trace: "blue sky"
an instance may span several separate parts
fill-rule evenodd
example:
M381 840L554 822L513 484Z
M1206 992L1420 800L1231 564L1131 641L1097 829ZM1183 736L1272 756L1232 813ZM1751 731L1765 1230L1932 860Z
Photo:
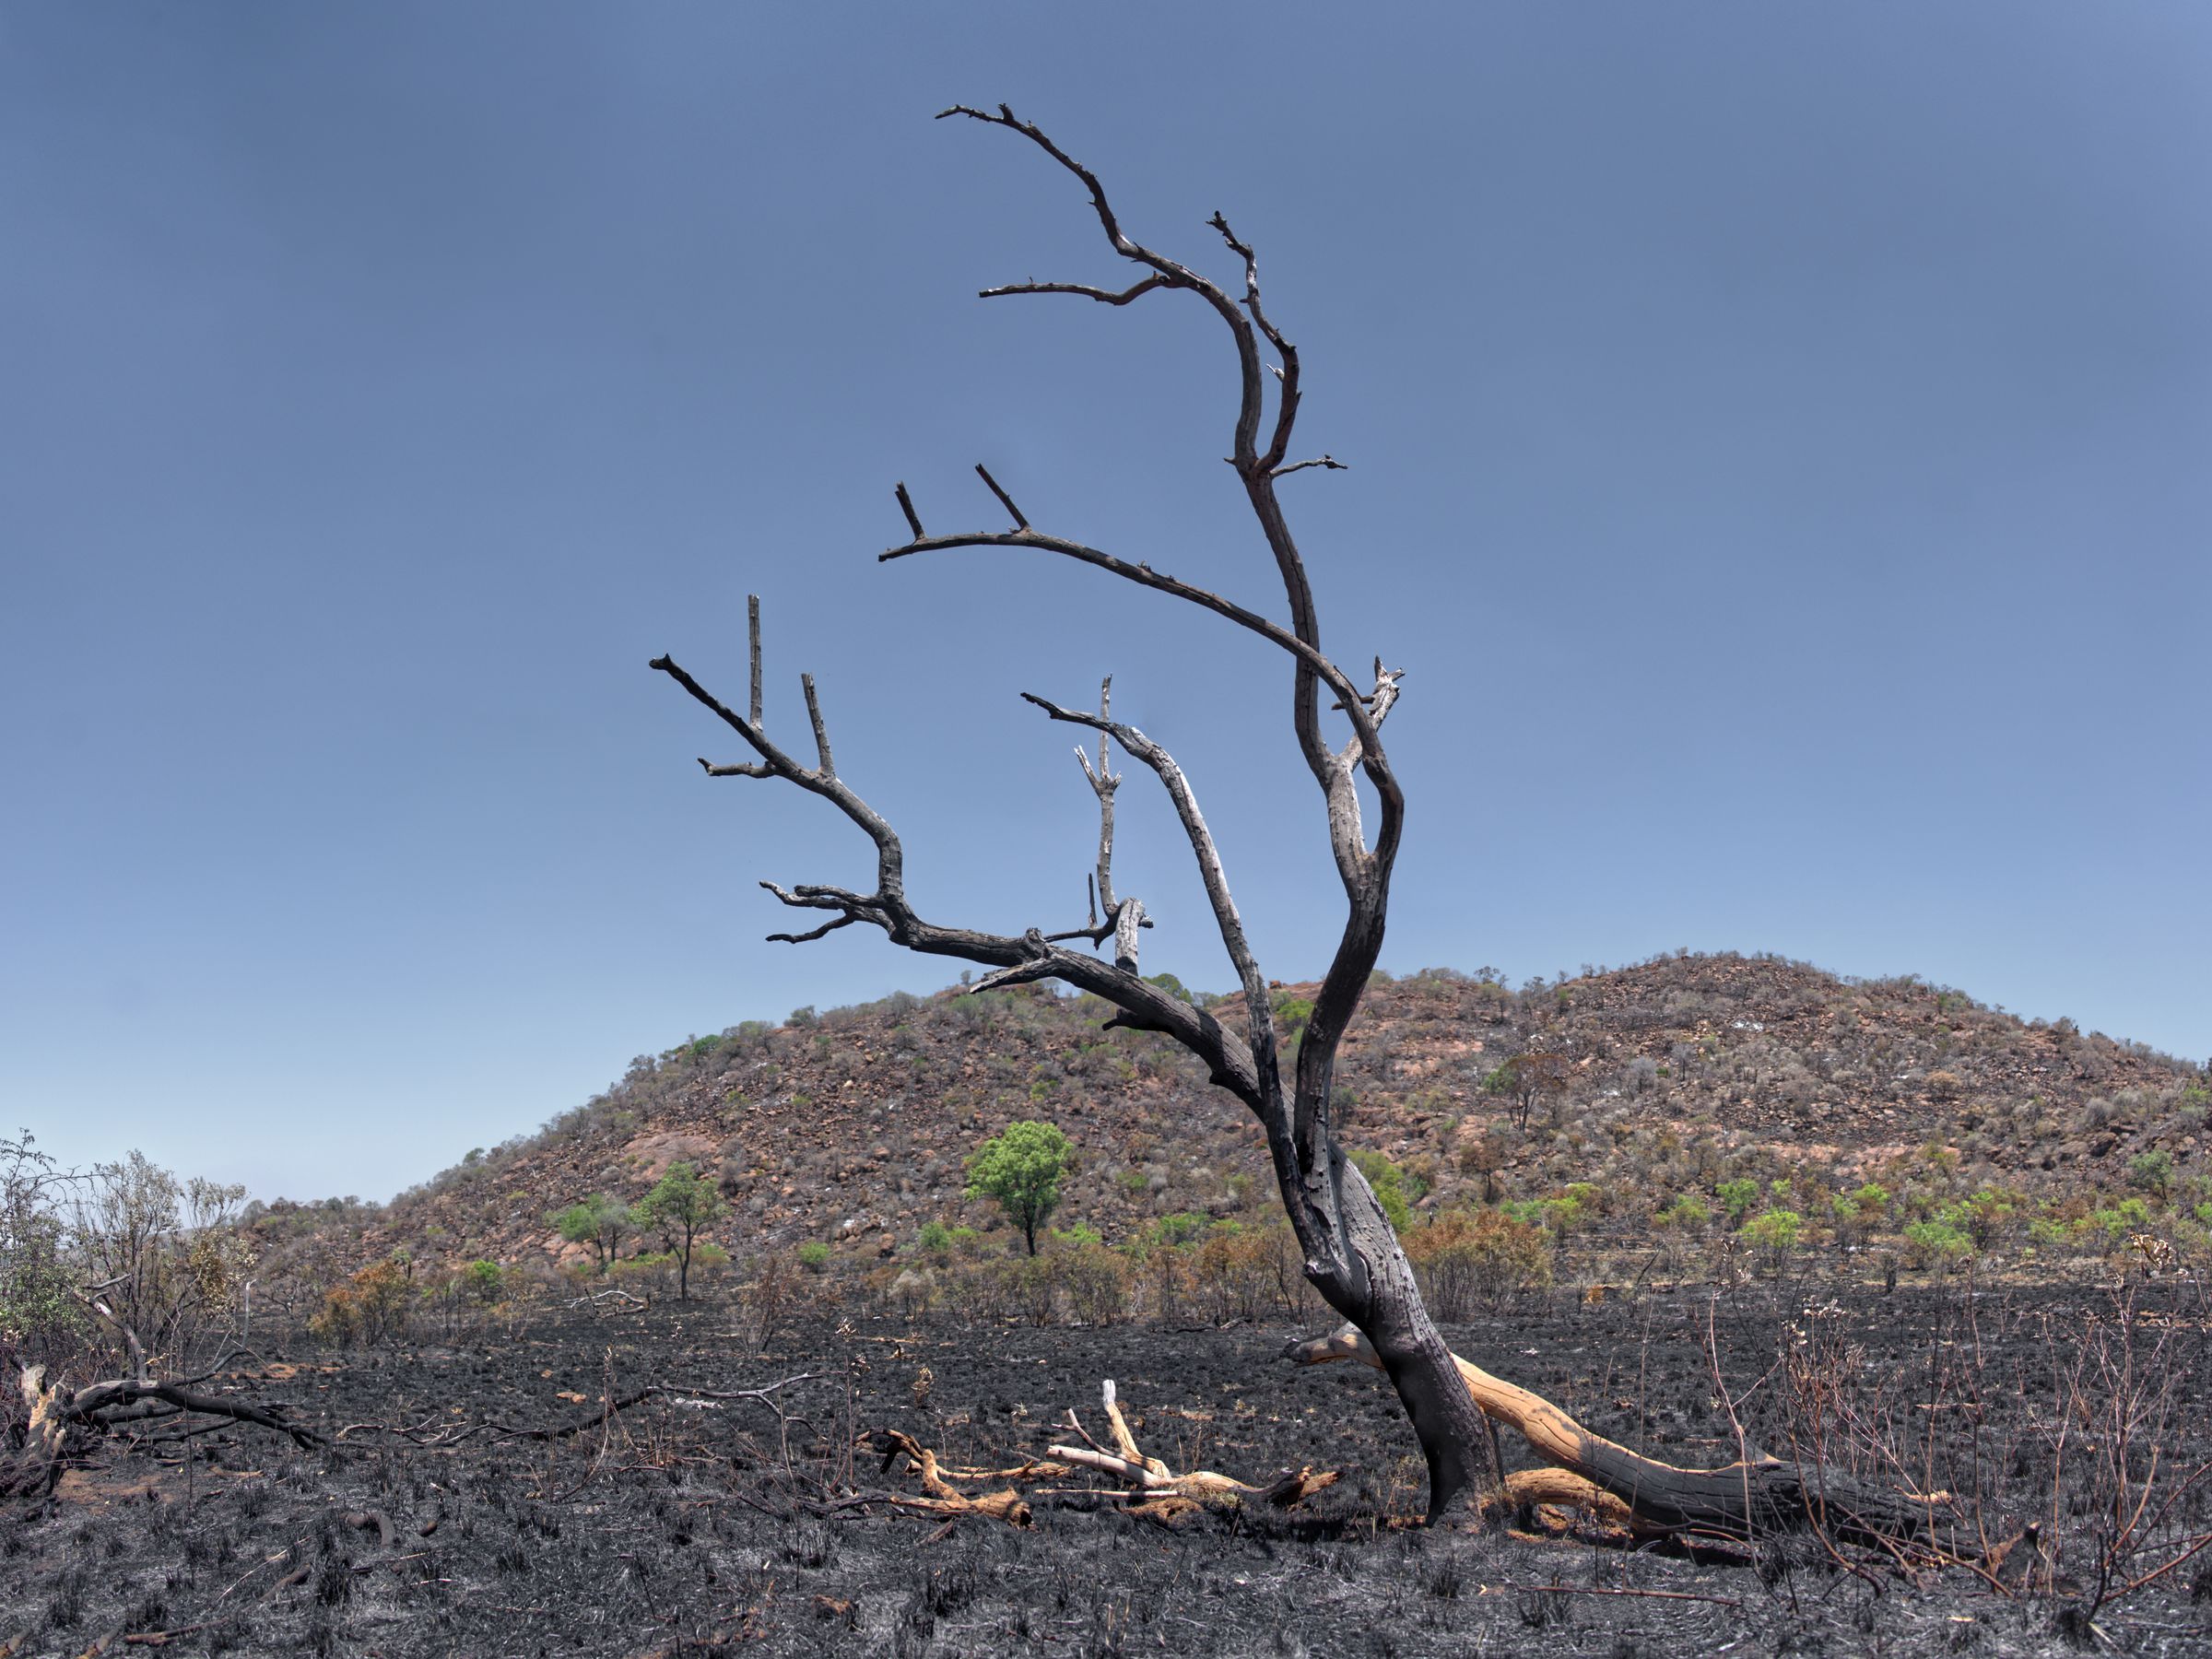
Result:
M2212 1053L2206 644L2212 610L2212 11L2181 5L961 6L26 6L0 9L0 1118L79 1164L129 1148L272 1195L385 1194L591 1096L638 1053L744 1019L941 984L945 972L855 929L795 950L758 880L863 880L865 843L812 800L696 770L730 746L645 660L665 650L740 699L746 593L765 598L771 720L803 736L798 671L818 677L842 772L901 827L915 899L933 918L1012 930L1076 917L1094 819L1067 742L1016 693L1081 701L1111 670L1117 701L1193 774L1268 971L1318 972L1339 919L1320 816L1286 727L1287 669L1257 641L1091 571L994 552L877 566L903 477L931 528L997 523L969 467L986 461L1037 523L1280 610L1224 454L1234 389L1225 336L1191 300L977 301L991 282L1119 276L1073 182L1008 133L928 118L946 103L1010 101L1101 172L1135 234L1227 275L1204 218L1218 207L1259 251L1271 306L1308 365L1301 448L1351 463L1286 485L1337 655L1410 670L1390 733L1412 803L1385 966L1500 964L1517 978L1687 947L1776 951L1851 974L1909 972L2198 1058ZM1171 820L1140 772L1123 792L1122 882L1159 916L1146 967L1229 983Z

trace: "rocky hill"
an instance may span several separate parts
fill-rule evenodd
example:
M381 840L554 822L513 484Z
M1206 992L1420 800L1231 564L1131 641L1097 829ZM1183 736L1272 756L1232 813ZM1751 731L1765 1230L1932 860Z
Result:
M2207 1080L2201 1068L2071 1025L2025 1021L1912 978L1857 982L1781 959L1685 955L1510 990L1494 973L1434 971L1374 983L1349 1037L1341 1069L1351 1140L1398 1165L1422 1210L1476 1198L1537 1198L1574 1182L1594 1183L1605 1213L1635 1229L1673 1194L1711 1191L1724 1179L1795 1177L1808 1194L1933 1170L1960 1192L1993 1182L2038 1196L2124 1193L2145 1153L2163 1152L2182 1186L2206 1171ZM732 1206L711 1236L740 1258L817 1241L860 1263L893 1256L931 1218L990 1230L1002 1225L988 1206L962 1200L964 1158L1013 1119L1050 1119L1076 1142L1079 1160L1056 1226L1088 1225L1112 1242L1169 1214L1267 1219L1278 1214L1257 1128L1164 1038L1099 1028L1106 1007L1036 986L971 996L958 989L736 1027L637 1061L610 1090L530 1135L477 1155L377 1210L287 1206L258 1217L265 1238L316 1236L346 1260L370 1260L403 1245L419 1260L543 1262L574 1257L547 1223L547 1213L595 1192L635 1200L677 1159L714 1179ZM1524 1054L1546 1057L1525 1098L1490 1084L1500 1065ZM1275 989L1285 1029L1296 1028L1313 986ZM1235 998L1216 1005L1233 1024Z

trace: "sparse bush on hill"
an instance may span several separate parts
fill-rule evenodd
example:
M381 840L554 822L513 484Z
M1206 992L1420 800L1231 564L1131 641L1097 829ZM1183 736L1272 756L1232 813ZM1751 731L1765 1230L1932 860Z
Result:
M371 1265L355 1273L346 1284L327 1291L321 1312L310 1322L310 1333L324 1341L341 1346L372 1347L405 1336L415 1295L412 1262L396 1257Z
M605 1273L614 1260L621 1239L632 1230L632 1215L627 1205L604 1194L597 1194L547 1217L548 1221L567 1242L586 1244L592 1249L598 1272Z
M680 1160L671 1163L662 1178L632 1213L637 1227L660 1231L677 1263L679 1300L688 1300L690 1275L700 1230L721 1218L728 1208L712 1186L701 1180L692 1163Z
M1513 1201L1563 1253L1561 1277L1660 1251L1668 1272L1699 1270L1683 1196L1722 1212L1721 1186L1743 1197L1737 1223L1776 1207L1804 1218L1798 1245L1835 1271L1865 1274L1905 1247L1901 1227L1943 1218L1975 1240L1984 1274L2031 1260L2037 1272L2100 1270L2134 1232L2152 1231L2189 1252L2205 1228L2206 1135L2187 1115L2212 1100L2201 1070L2090 1036L1953 1003L1915 983L1841 981L1773 958L1677 957L1570 982L1572 1006L1559 1011L1552 982L1526 999L1493 971L1378 978L1339 1057L1338 1112L1357 1100L1358 1137L1395 1167L1410 1229L1454 1206ZM849 1295L888 1236L911 1243L925 1222L985 1224L964 1202L963 1158L993 1127L1038 1115L1030 1089L1047 1077L1054 1124L1097 1157L1063 1182L1052 1226L1088 1225L1132 1264L1132 1312L1146 1317L1210 1314L1212 1298L1193 1299L1191 1240L1161 1281L1139 1241L1160 1218L1187 1213L1248 1219L1271 1171L1255 1130L1213 1100L1197 1066L1157 1035L1122 1030L1102 1043L1080 999L1020 987L829 1010L811 1027L776 1029L758 1020L642 1058L594 1101L427 1182L388 1209L347 1200L248 1206L257 1318L312 1315L329 1288L400 1245L414 1251L426 1281L481 1258L515 1265L546 1259L548 1213L590 1192L637 1206L661 1160L689 1160L730 1206L749 1253L790 1251L859 1215L881 1223L832 1247L861 1259L835 1277ZM1486 1092L1483 1081L1523 1049L1572 1053L1554 1132L1541 1100L1520 1135L1512 1100ZM1599 1192L1568 1215L1559 1203L1578 1181ZM1956 1101L1936 1100L1936 1072L1959 1080ZM1305 987L1274 989L1270 1002L1301 1000ZM1976 1197L2009 1193L2010 1213Z
M1439 1318L1450 1322L1466 1321L1479 1312L1494 1312L1511 1299L1550 1284L1553 1271L1552 1248L1543 1231L1492 1206L1464 1206L1448 1209L1405 1235L1404 1245Z

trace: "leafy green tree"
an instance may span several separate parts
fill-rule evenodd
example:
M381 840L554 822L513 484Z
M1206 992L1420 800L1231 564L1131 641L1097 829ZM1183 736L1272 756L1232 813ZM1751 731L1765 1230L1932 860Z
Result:
M604 1273L615 1256L621 1237L631 1228L631 1217L628 1206L619 1200L599 1193L547 1218L565 1241L588 1244L594 1251L598 1270Z
M1908 1223L1902 1230L1908 1255L1914 1265L1942 1265L1974 1255L1974 1240L1970 1232L1947 1220L1933 1219Z
M726 1213L727 1207L712 1185L702 1180L693 1163L679 1160L673 1163L634 1212L638 1225L658 1229L678 1263L679 1300L688 1300L688 1281L699 1231Z
M1073 1147L1065 1135L1053 1124L1032 1121L1016 1121L1001 1135L986 1141L967 1161L967 1197L994 1199L1023 1233L1029 1255L1037 1254L1037 1231L1061 1201L1061 1183L1072 1162Z

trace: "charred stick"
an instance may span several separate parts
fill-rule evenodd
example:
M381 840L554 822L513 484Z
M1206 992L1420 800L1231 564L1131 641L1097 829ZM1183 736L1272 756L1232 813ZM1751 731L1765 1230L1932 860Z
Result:
M973 468L979 476L1016 522L1017 526L1025 532L1030 528L1029 522L1008 494L996 481L986 468L980 463Z
M896 485L895 493L899 504L912 534L912 538L918 541L924 538L924 532L912 503L906 484L902 480Z

